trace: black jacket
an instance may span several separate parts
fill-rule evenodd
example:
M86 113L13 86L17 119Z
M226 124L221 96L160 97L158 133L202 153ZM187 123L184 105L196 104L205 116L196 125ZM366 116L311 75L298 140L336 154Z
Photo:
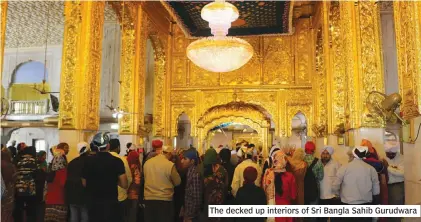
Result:
M241 187L238 191L236 195L236 204L239 205L267 205L267 201L265 192L262 188L258 187L253 183L254 184L246 184ZM250 218L244 217L242 218L237 218L236 221L247 222L264 222L265 218L262 217L258 218Z
M89 158L87 154L78 157L74 159L68 164L67 171L67 178L65 186L65 193L66 203L68 204L72 204L81 205L86 204L86 197L85 199L86 193L85 188L82 184L82 180L81 179L82 175L82 171L87 158Z

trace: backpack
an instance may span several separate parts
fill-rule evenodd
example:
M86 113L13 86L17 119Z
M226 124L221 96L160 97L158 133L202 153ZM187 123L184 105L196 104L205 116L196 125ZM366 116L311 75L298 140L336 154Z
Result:
M315 158L311 164L307 169L304 179L304 196L305 204L309 204L311 202L315 201L319 196L319 190L317 180L312 170L318 161L318 158Z

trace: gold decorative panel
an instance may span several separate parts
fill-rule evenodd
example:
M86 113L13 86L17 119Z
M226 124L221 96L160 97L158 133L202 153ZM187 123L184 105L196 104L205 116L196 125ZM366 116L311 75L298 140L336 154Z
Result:
M404 119L410 119L419 116L421 112L421 2L400 1L398 2L393 2L394 15L395 19L396 42L397 48L398 65L399 85L400 93L403 99L401 109Z
M184 57L186 56L174 56L172 59L172 86L178 87L182 86L181 87L186 85L187 62L187 59Z
M189 67L189 77L190 77L189 81L189 85L192 86L196 86L194 87L200 86L204 87L217 86L219 85L219 82L220 74L218 73L211 72L203 69L197 66L192 62L189 59L188 63Z
M185 37L184 34L181 29L177 26L175 26L174 36L173 41L173 53L180 53L184 54L186 52L186 48L189 42L188 41Z
M263 56L263 80L264 84L272 85L289 84L293 84L294 78L293 72L294 62L294 54L292 42L293 36L284 36L280 37L264 37Z
M172 91L170 97L171 102L172 104L183 103L194 103L195 101L195 92L193 91Z
M312 71L312 64L311 60L312 56L312 41L308 41L312 39L310 23L311 19L301 19L297 21L296 30L296 34L294 35L295 55L295 84L301 84L305 85L310 84L310 80Z
M259 85L261 82L261 65L260 61L261 61L260 49L261 37L255 37L251 38L242 38L249 42L253 46L254 50L254 54L248 63L239 69L231 72L224 73L220 73L220 77L221 85Z

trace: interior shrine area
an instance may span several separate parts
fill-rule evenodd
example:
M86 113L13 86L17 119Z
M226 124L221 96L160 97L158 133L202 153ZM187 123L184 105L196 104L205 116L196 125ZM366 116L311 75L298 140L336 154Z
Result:
M208 217L208 205L421 205L421 43L421 1L81 1L1 1L0 16L1 130L2 191L1 222L143 221L148 222L232 222L239 221L268 222L337 221L420 222L421 218L405 218L372 216L368 218L333 217L301 217L294 211L285 210L289 217L224 218Z

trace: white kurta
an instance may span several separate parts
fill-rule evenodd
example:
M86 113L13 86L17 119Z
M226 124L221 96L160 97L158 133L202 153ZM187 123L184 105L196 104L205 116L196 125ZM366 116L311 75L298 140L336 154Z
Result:
M246 168L250 166L255 167L258 173L255 183L258 186L260 186L261 175L261 171L258 165L251 160L252 159L247 159L240 163L235 169L231 186L232 190L232 193L235 197L239 188L243 186L244 180L244 178L243 173Z
M325 165L324 166L324 176L322 180L320 182L320 199L331 199L335 197L335 196L339 196L339 193L333 191L332 187L333 183L335 180L337 175L337 171L338 171L341 165L336 161L332 159Z
M389 165L388 169L388 173L389 179L388 184L392 184L402 182L404 182L404 157L398 153L397 153L395 157L396 158L390 159L386 157L386 159Z

